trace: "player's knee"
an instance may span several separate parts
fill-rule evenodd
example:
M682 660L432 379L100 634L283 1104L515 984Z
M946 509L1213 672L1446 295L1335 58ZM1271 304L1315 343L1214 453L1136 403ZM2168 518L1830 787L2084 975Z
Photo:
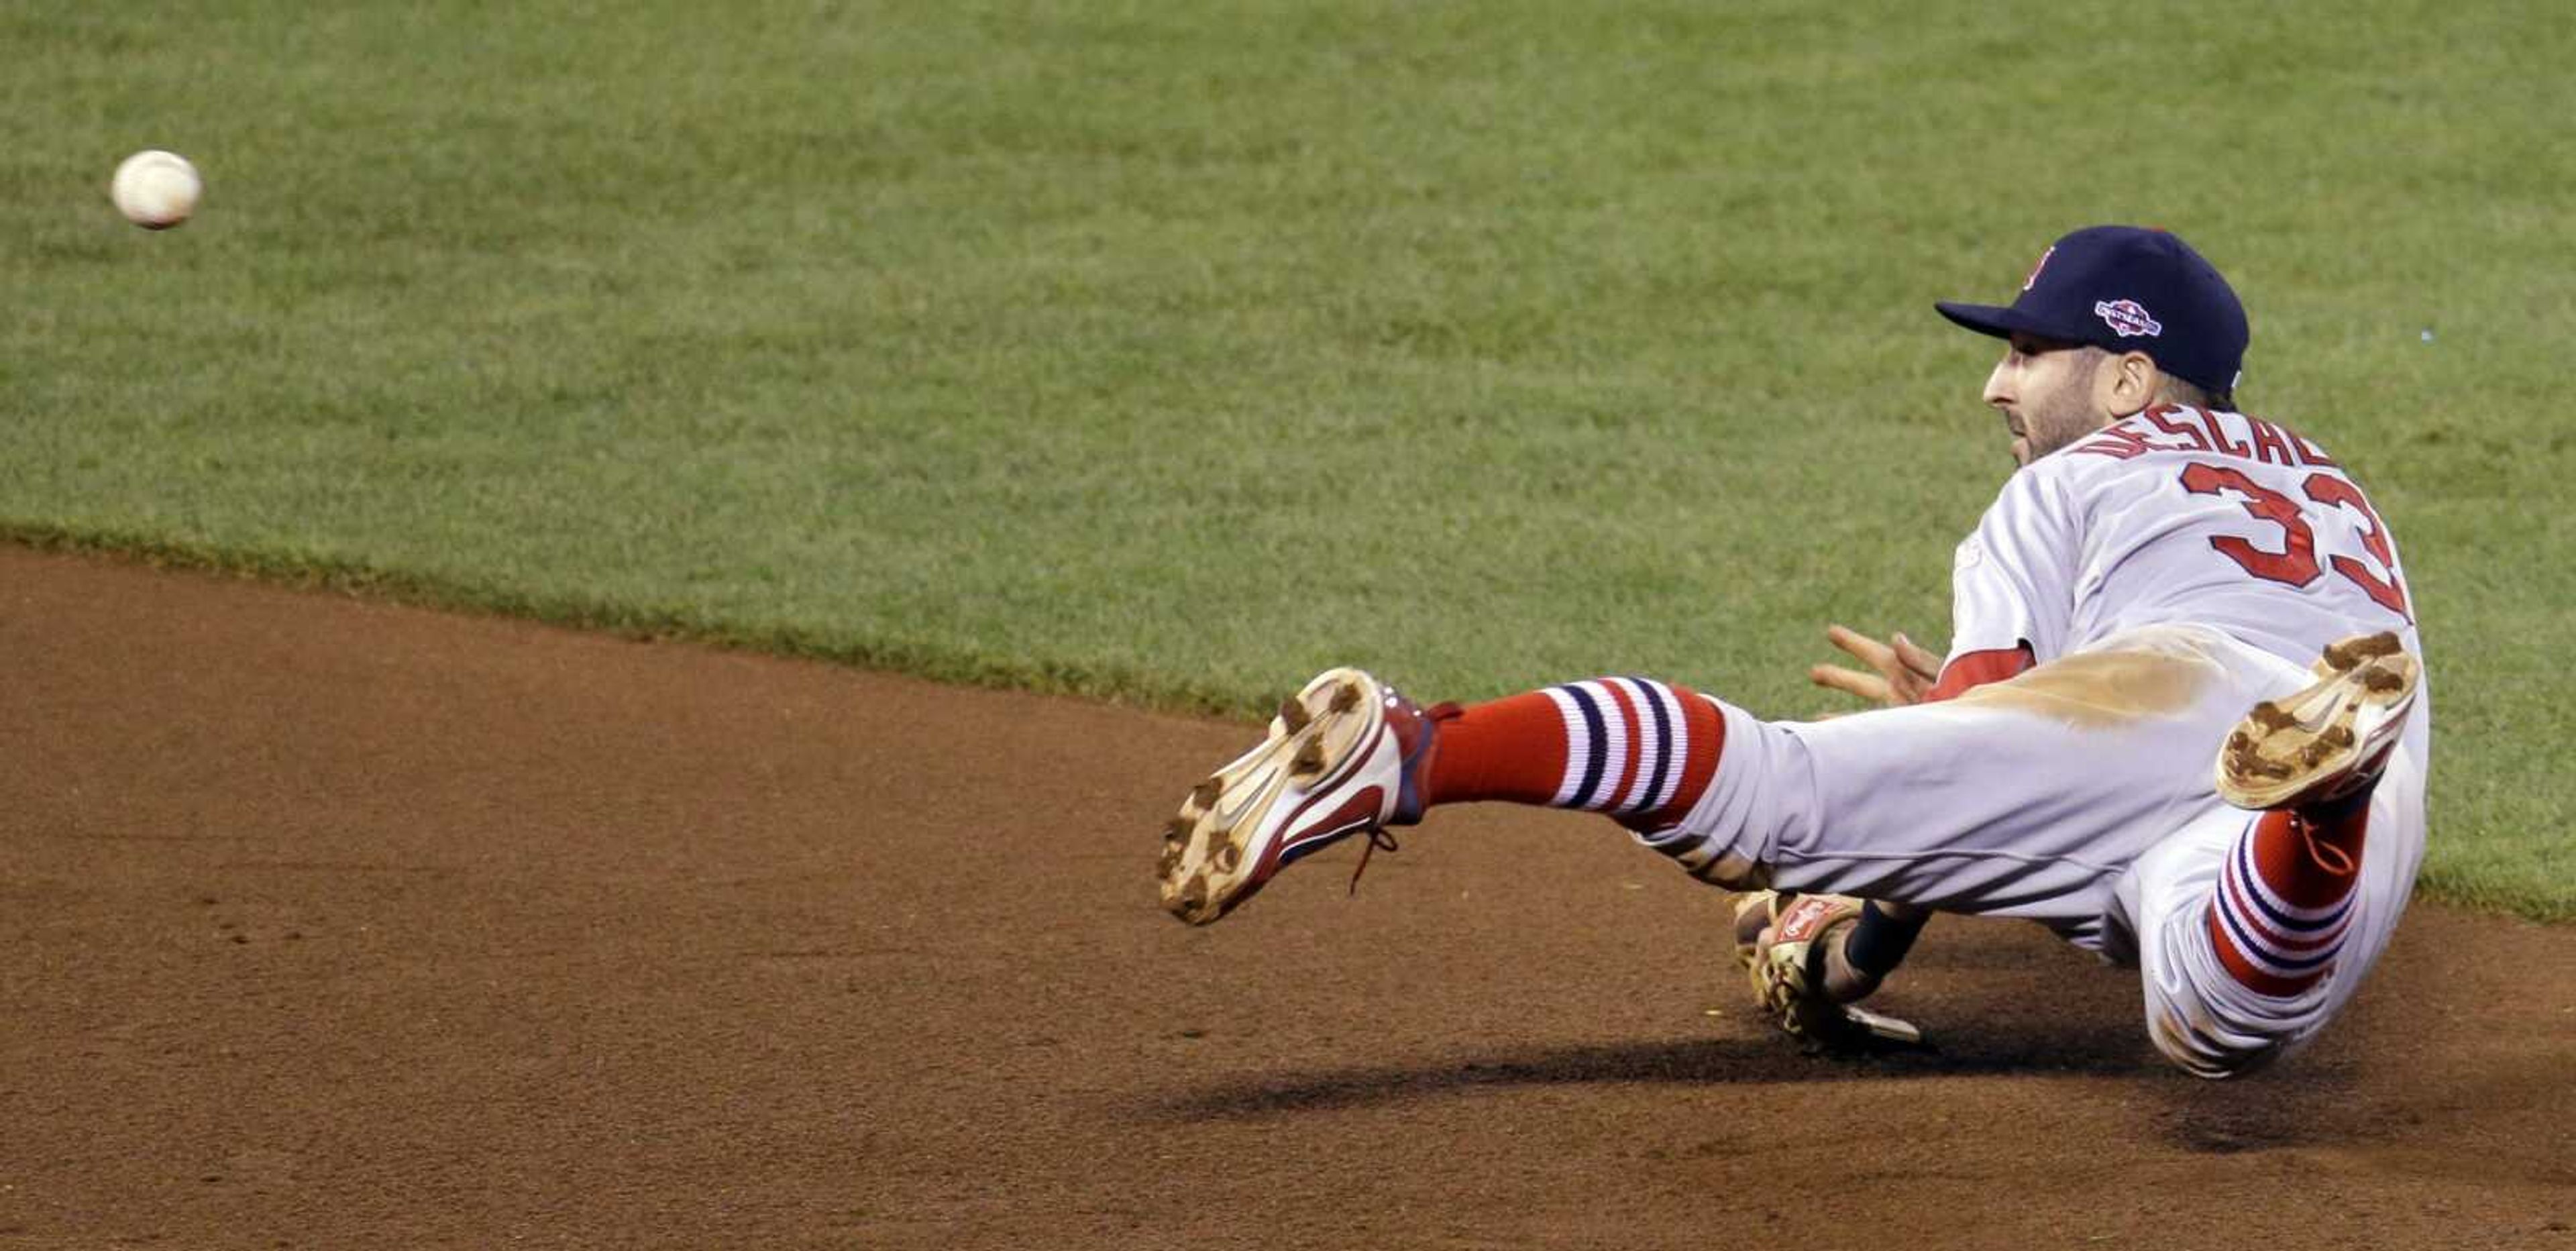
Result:
M2210 1080L2225 1080L2249 1075L2267 1066L2286 1052L2286 1041L2278 1038L2219 1037L2192 1027L2168 1011L2151 1016L2150 1035L2159 1053L2172 1064L2191 1075Z
M1628 825L1629 832L1642 845L1674 860L1690 876L1727 890L1744 891L1768 888L1770 875L1767 867L1720 841L1678 824L1650 830Z
M1770 883L1770 874L1765 867L1748 858L1732 851L1712 857L1704 864L1691 870L1693 876L1728 890L1739 891L1766 889Z

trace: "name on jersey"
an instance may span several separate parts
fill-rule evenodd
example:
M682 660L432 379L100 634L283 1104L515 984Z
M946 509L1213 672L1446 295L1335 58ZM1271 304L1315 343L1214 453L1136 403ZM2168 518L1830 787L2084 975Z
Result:
M2338 463L2299 434L2269 422L2236 413L2220 414L2193 408L2159 405L2119 422L2067 450L2071 454L2092 454L2123 460L2154 452L2214 454L2257 463L2339 469Z

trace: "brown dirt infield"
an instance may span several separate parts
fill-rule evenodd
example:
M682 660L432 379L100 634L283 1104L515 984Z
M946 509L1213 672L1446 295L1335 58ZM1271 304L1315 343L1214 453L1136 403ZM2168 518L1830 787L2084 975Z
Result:
M1443 814L1343 897L1350 848L1286 877L1234 919L1193 932L1155 907L1156 827L1191 781L1247 741L1246 727L596 636L0 547L0 1247L188 1247L2125 1246L2576 1247L2576 933L2419 905L2354 1010L2309 1054L2257 1080L2212 1086L2165 1070L2142 1040L2134 980L2023 926L1942 921L1888 998L1945 1043L1941 1054L1848 1063L1804 1057L1747 1016L1722 953L1718 900L1600 821L1490 807Z

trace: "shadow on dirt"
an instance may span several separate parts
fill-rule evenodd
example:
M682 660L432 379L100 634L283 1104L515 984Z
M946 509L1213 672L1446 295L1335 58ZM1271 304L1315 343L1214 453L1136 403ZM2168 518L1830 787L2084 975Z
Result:
M1272 1117L1453 1097L1496 1088L1645 1083L1684 1085L1831 1083L1967 1077L2058 1078L2112 1082L2140 1100L2151 1133L2185 1152L2221 1155L2368 1141L2391 1131L2388 1100L2358 1097L2352 1073L2336 1064L2264 1073L2237 1081L2211 1082L2172 1070L2129 1030L2076 1026L2056 1031L1987 1037L1978 1047L1854 1057L1807 1054L1785 1038L1720 1038L1502 1051L1472 1059L1289 1072L1210 1084L1143 1109L1149 1119L1196 1122Z
M1991 1075L2036 1076L2110 1076L2153 1071L2159 1062L2129 1031L2075 1026L2059 1032L1988 1038L1977 1046L1856 1056L1807 1054L1785 1036L1612 1044L1507 1051L1473 1059L1284 1073L1212 1085L1160 1104L1159 1116L1186 1121L1277 1115L1438 1097L1497 1087L1638 1083L1707 1084L1829 1082Z

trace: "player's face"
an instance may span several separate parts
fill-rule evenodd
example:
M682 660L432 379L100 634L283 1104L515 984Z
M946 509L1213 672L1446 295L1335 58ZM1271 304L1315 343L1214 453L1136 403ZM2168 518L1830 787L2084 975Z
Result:
M2106 417L2095 395L2095 377L2104 355L2083 347L2016 333L1987 383L1982 398L2002 414L2011 437L2011 452L2017 465L2025 465L2078 440L2103 426Z

